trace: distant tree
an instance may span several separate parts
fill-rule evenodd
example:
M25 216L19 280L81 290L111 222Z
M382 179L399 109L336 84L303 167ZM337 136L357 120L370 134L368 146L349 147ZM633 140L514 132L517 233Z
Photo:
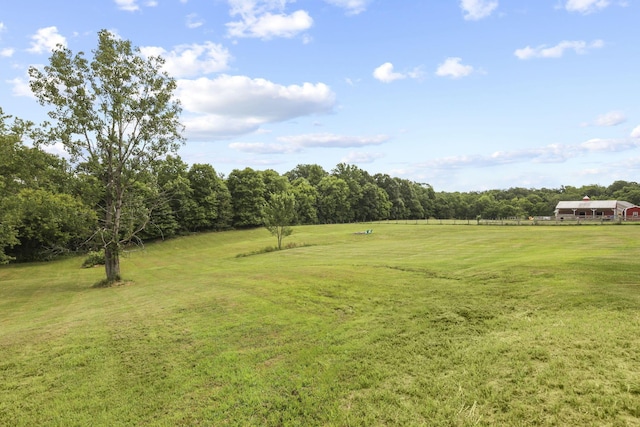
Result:
M362 188L362 196L359 204L357 210L359 217L358 219L362 221L376 221L386 219L388 218L392 205L386 192L372 183L366 183Z
M229 175L226 182L229 191L231 195L233 210L233 225L237 227L257 227L263 225L263 208L265 204L265 184L263 178L262 173L251 168L246 168L242 170L235 169Z
M607 187L595 184L590 185L581 186L579 190L584 196L588 196L592 199L606 199ZM578 200L580 199L575 199Z
M349 199L349 187L345 181L332 175L322 178L318 186L318 218L321 223L343 223L348 221L351 213Z
M636 184L630 184L618 190L613 193L613 198L619 200L626 201L635 205L640 205L640 186Z
M318 195L317 189L309 183L306 178L299 178L292 182L292 192L296 200L296 223L303 224L316 224L318 221L317 203Z
M332 175L343 180L349 188L349 205L350 209L347 221L357 220L358 221L365 221L377 208L374 207L372 212L371 198L364 200L364 187L368 184L373 182L372 177L365 171L354 165L350 165L345 163L339 163L332 171Z
M284 192L289 192L291 189L291 184L287 177L281 175L276 171L272 169L268 169L261 172L265 188L265 192L264 197L267 202L272 194Z
M634 186L632 187L636 187L639 185L635 182L630 182L622 180L618 180L616 181L615 181L607 187L607 193L609 197L613 198L614 194L625 187Z
M581 189L571 186L561 186L559 193L559 200L570 201L574 201L581 200L585 195Z
M195 204L190 212L186 213L188 220L190 230L221 229L229 228L231 224L231 218L232 214L231 205L231 196L225 183L212 166L207 164L193 164L189 170L188 177L192 194L192 198Z
M437 192L435 200L433 210L434 208L433 215L435 218L442 219L455 218L456 207L459 203L460 197L459 193Z
M399 183L400 193L404 202L405 210L401 219L417 219L425 217L425 211L421 203L416 190L416 185L412 182L406 179L394 178Z
M102 187L101 217L98 239L105 252L106 282L110 283L120 279L120 255L124 247L146 224L125 233L122 222L128 209L145 209L136 203L128 207L127 202L135 199L128 194L135 190L134 184L145 177L154 161L176 151L182 141L179 117L181 110L179 103L172 98L177 83L160 69L164 63L160 57L143 58L137 48L106 30L98 32L98 45L90 62L80 53L74 55L69 49L58 45L44 69L30 67L31 89L41 104L54 107L48 114L54 123L44 123L40 141L46 143L61 142L75 163L97 178Z
M473 209L476 215L484 219L495 219L499 218L499 204L495 199L492 194L485 193L475 200L474 204Z
M322 179L330 174L317 164L300 164L302 165L297 165L294 169L286 173L285 176L292 182L300 178L305 178L313 187L317 187Z
M285 237L291 235L293 231L291 227L295 220L296 215L295 204L295 198L293 194L289 193L274 193L269 196L269 201L265 203L263 211L263 219L264 225L271 234L277 238L277 246L279 250L282 248L282 242Z
M400 182L387 174L376 174L374 177L376 184L386 192L388 196L388 199L391 203L391 208L389 214L389 219L401 219L405 217L406 207L400 189Z
M414 190L416 194L417 199L422 209L423 214L423 218L427 218L433 214L434 208L435 193L431 185L424 183L413 183Z
M95 229L97 218L95 211L68 194L57 194L41 189L25 189L20 191L17 198L19 217L19 243L11 250L11 254L19 261L46 260L70 250L78 250Z
M512 201L505 200L501 200L497 202L497 218L505 218L522 217L523 213L515 197Z
M20 134L6 121L12 117L5 114L0 106L0 222L0 264L6 264L13 258L5 252L7 249L12 247L18 243L18 220L17 201L15 198L16 190L15 188L17 183L16 178L17 168L14 163L20 139Z

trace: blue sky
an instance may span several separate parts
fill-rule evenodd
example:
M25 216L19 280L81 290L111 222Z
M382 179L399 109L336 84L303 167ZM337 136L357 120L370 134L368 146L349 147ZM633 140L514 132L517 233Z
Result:
M45 64L56 42L88 54L97 44L97 31L104 28L132 41L146 55L161 55L166 59L165 70L177 79L187 142L178 154L188 163L210 163L221 174L242 168L275 169L282 174L300 164L317 163L329 171L342 161L373 173L381 173L431 184L436 191L469 191L515 187L558 188L563 185L609 184L618 179L636 181L640 166L640 11L637 0L132 0L63 1L21 0L0 8L0 104L6 113L38 122L44 119L46 112L29 93L27 67Z

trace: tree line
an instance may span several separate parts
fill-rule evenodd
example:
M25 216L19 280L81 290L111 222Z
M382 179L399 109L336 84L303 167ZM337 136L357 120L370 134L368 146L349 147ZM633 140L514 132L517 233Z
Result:
M295 212L291 219L293 225L425 219L492 219L552 215L559 200L579 200L586 195L594 199L619 199L640 205L640 186L637 182L617 181L608 186L593 185L547 189L514 188L471 192L436 192L430 185L383 174L370 174L357 166L341 163L328 172L317 164L302 164L283 174L273 170L235 169L227 176L217 173L212 165L201 163L189 165L175 154L149 163L124 200L120 234L134 235L137 242L162 239L187 233L265 226L265 212L271 199L279 195L291 195ZM24 144L22 140L25 124L18 119L10 123L0 108L0 262L45 260L66 252L86 250L96 245L94 239L105 204L104 184L93 174L73 166L64 158Z

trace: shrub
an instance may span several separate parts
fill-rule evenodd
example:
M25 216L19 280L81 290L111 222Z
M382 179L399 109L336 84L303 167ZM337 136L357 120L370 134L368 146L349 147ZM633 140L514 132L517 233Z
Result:
M105 264L105 255L103 250L99 251L90 251L84 261L83 260L82 268L89 268Z

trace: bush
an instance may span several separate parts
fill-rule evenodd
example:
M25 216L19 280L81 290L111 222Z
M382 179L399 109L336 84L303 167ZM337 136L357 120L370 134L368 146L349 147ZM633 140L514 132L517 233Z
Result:
M82 268L89 268L105 264L105 255L103 250L99 251L90 251L82 264Z

